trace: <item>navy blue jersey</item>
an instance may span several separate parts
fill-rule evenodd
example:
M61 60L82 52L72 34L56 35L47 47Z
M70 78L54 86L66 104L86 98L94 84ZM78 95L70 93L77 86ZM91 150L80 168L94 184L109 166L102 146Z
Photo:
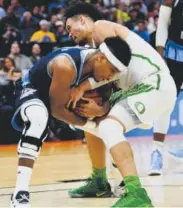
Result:
M22 88L31 87L37 90L38 95L43 102L47 105L48 105L49 101L49 89L51 84L52 78L50 72L49 74L48 65L55 57L62 55L67 56L70 60L73 65L77 75L75 80L72 84L77 86L81 78L83 68L84 60L86 56L87 53L90 49L83 47L64 47L66 48L61 48L54 51L50 53L35 64L29 71L22 79L20 84Z

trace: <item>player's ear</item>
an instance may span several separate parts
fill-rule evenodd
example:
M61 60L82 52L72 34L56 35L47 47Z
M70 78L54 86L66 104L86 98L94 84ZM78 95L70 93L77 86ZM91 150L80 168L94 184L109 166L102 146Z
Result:
M83 15L80 15L79 19L81 23L81 24L85 24L85 19Z
M97 58L98 61L102 63L102 62L106 62L107 60L104 54L102 53L100 53Z

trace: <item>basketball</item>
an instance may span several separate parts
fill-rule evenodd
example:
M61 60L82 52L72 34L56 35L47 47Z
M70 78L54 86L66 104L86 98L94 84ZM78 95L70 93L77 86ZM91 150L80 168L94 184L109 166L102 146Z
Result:
M97 103L97 104L102 106L103 102L103 100L102 96L99 92L98 90L92 90L87 92L86 92L83 97L86 98L91 99ZM81 100L78 101L77 106L81 104L82 103L87 103L87 101L81 99Z

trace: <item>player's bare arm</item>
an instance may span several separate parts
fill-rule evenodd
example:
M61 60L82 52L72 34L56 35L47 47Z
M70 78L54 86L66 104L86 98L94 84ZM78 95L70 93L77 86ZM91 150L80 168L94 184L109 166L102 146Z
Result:
M52 83L50 89L50 93L49 91L50 96L51 112L54 117L59 120L62 120L68 123L75 125L82 126L86 123L86 119L84 119L78 116L66 108L66 103L68 102L70 95L71 86L75 78L75 73L74 69L69 60L67 57L60 57L55 60L54 60L51 66L52 72Z
M129 33L129 29L119 24L112 22L104 20L99 20L94 23L95 27L93 34L93 38L95 41L97 45L102 43L103 42L105 38L110 37L114 37L118 36L122 39L125 40L127 37ZM108 28L107 30L105 29Z
M163 57L164 55L164 49L166 42L168 38L168 29L170 21L172 11L173 1L174 0L164 0L162 6L161 4L160 10L158 24L156 35L156 45L158 53Z
M114 81L118 80L118 78L116 75L115 77L109 80L105 80L98 82L97 83L93 77L89 77L88 79L84 81L77 87L72 87L71 89L69 102L67 104L68 109L72 104L73 109L74 108L75 108L78 101L83 97L84 93L90 90L92 90L98 88Z

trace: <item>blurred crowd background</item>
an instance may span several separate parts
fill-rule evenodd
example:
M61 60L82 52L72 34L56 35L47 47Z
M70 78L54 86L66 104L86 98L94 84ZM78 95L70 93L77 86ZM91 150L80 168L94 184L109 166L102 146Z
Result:
M58 47L69 46L75 45L74 44L65 29L64 12L71 1L69 0L5 0L0 0L0 82L0 144L9 143L16 143L19 138L19 134L12 129L10 121L14 110L14 98L13 94L15 81L30 69L32 65L36 63L40 58ZM82 1L95 5L102 13L105 19L124 25L137 34L154 47L155 47L155 36L157 25L159 9L162 2L159 0L84 0ZM72 139L83 138L83 133L79 131L75 132L70 130L66 124L62 122L57 122L53 119L51 122L51 129L49 139L53 140L62 139Z

